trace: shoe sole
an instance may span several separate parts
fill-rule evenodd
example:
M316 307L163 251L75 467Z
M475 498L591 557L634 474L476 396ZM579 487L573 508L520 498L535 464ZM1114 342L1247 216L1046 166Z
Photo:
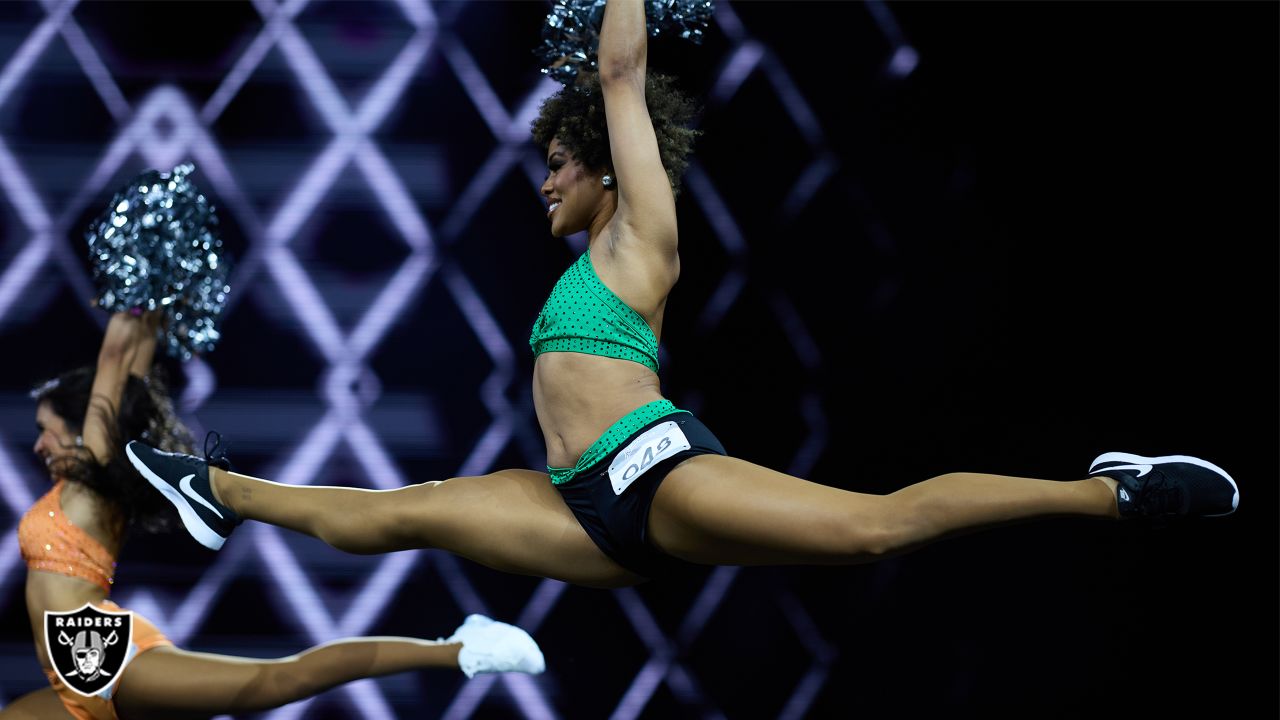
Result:
M1145 464L1154 465L1177 462L1195 465L1211 471L1219 475L1233 487L1232 510L1222 513L1204 515L1203 517L1219 517L1231 514L1237 510L1239 498L1239 489L1233 478L1223 469L1205 460L1191 456L1179 455L1152 457L1147 457L1134 454L1115 452L1110 452L1099 456L1092 462L1089 473L1094 473L1100 464L1113 462L1121 464Z
M185 527L193 538L202 545L212 550L220 550L226 539L217 533L205 523L178 490L158 476L133 452L131 447L126 446L126 453L135 469L157 490L175 506Z

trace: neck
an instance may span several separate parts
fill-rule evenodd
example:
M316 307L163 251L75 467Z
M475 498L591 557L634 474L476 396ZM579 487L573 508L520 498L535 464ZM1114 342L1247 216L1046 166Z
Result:
M616 194L610 193L604 202L603 207L597 212L588 225L588 247L595 246L597 239L601 237L609 226L616 213L617 205Z

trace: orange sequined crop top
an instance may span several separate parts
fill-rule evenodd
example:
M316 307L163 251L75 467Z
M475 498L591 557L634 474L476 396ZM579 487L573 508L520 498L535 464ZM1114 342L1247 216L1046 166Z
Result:
M21 553L29 569L55 573L91 582L109 593L113 580L115 559L107 549L85 531L71 522L61 508L61 496L65 481L59 481L26 512L19 524L18 534Z

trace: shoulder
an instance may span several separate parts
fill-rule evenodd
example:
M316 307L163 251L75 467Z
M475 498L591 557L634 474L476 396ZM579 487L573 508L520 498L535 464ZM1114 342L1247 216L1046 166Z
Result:
M61 499L61 507L67 519L72 523L100 541L113 537L118 529L120 512L117 506L98 492L84 483L75 481L65 481Z
M600 243L598 254L593 253L593 264L598 276L614 293L643 315L649 317L662 308L679 275L679 257L675 249L649 243L621 224L615 223L607 232L607 242Z

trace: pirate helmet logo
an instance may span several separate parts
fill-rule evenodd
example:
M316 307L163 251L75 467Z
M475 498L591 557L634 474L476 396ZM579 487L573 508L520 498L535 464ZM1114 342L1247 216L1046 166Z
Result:
M115 612L102 610L87 603L77 610L69 612L45 612L45 642L49 658L60 680L69 688L80 694L89 696L110 691L125 664L132 639L132 614L127 611Z

